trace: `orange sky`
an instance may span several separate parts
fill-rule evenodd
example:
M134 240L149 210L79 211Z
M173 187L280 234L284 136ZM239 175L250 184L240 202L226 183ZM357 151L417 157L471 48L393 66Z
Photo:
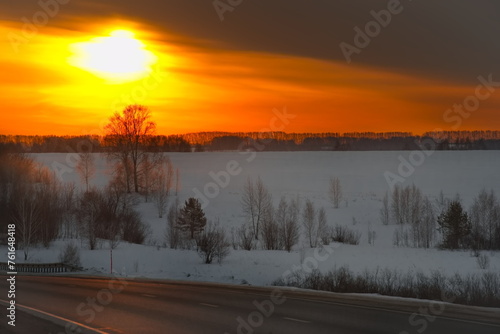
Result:
M283 130L289 132L407 131L420 133L438 128L446 130L500 129L497 115L500 104L500 93L494 94L456 128L451 128L455 123L444 121L443 116L446 110L475 92L477 80L464 84L418 74L400 73L396 70L371 66L349 65L343 61L325 60L267 52L237 50L226 48L220 43L174 34L144 23L138 23L128 19L114 20L96 20L91 25L74 22L40 28L37 34L19 45L17 52L6 37L0 41L0 99L2 103L0 134L61 135L102 134L101 129L113 112L121 110L125 104L134 103L149 105L160 134L170 134L203 131L257 131L268 126L273 116L273 109L287 108L288 112L296 116ZM115 29L128 29L157 59L147 76L134 81L115 83L69 64L72 44L107 35ZM0 36L6 36L20 30L20 22L4 20L0 22Z

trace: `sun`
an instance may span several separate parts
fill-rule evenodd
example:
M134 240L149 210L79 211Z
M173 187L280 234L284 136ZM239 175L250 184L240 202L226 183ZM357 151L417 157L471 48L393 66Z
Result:
M105 37L97 37L85 42L74 43L70 45L70 50L72 54L68 60L71 65L89 72L112 83L120 83L132 81L140 79L146 76L152 71L151 67L156 63L157 58L152 52L147 50L145 44L134 37L134 33L127 30L115 30Z

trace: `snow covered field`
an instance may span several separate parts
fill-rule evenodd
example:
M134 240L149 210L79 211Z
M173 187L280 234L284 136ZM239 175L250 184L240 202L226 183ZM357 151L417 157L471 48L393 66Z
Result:
M360 272L366 269L385 268L429 272L437 269L445 274L483 272L468 251L442 251L435 249L396 248L392 244L394 225L383 226L379 218L382 198L389 189L384 172L398 173L401 157L408 160L411 152L271 152L251 153L225 152L221 153L173 153L169 155L175 168L179 168L181 175L181 190L178 198L182 202L189 197L198 197L206 206L205 211L208 219L217 220L230 232L232 227L237 228L244 222L240 200L246 177L260 177L271 192L276 205L281 196L313 199L316 208L325 207L329 225L341 224L362 232L360 245L335 245L333 254L315 261L323 272L345 264L353 271ZM147 245L131 245L122 242L113 252L114 269L125 275L232 283L246 282L256 285L267 285L287 271L301 265L301 259L314 259L314 251L298 245L293 252L256 250L252 251L233 250L222 264L204 265L195 251L163 249L166 219L159 219L152 203L141 203L137 208L152 230ZM450 198L459 193L467 210L475 197L482 188L500 193L500 151L446 151L432 153L406 180L404 185L414 184L433 200L441 190ZM93 274L110 272L110 253L106 243L101 249L92 251L81 249L82 265ZM72 156L67 154L38 154L34 157L49 167L64 165L62 180L79 183L78 175L72 166ZM40 248L32 251L31 262L56 262L61 248L67 241L61 240L54 243L50 249ZM331 177L339 177L345 198L339 209L334 209L328 199L328 182ZM92 180L92 185L103 186L108 182L110 169L105 159L97 157L97 175ZM491 271L500 272L500 253L488 252ZM369 228L376 232L375 245L369 245L367 236Z

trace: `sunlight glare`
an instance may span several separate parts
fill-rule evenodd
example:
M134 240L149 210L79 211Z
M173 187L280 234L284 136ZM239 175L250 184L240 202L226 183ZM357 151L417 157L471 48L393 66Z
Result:
M136 39L131 31L125 30L115 30L110 33L108 37L96 37L87 42L74 43L70 45L70 49L73 54L68 61L71 65L89 72L112 83L120 83L138 80L146 76L152 71L151 66L156 62L157 58L152 52L147 50L144 43Z

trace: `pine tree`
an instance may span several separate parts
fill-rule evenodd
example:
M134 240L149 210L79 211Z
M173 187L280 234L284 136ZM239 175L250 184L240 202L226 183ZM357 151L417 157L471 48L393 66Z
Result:
M457 249L465 246L467 238L471 232L471 226L468 215L464 211L460 202L458 201L452 201L449 205L446 211L439 215L438 219L439 229L443 236L443 247L451 249Z
M177 219L177 226L180 230L185 232L189 232L191 239L194 239L197 234L204 230L207 220L205 214L198 199L194 198L189 198L185 203L183 208L180 211L179 215Z

